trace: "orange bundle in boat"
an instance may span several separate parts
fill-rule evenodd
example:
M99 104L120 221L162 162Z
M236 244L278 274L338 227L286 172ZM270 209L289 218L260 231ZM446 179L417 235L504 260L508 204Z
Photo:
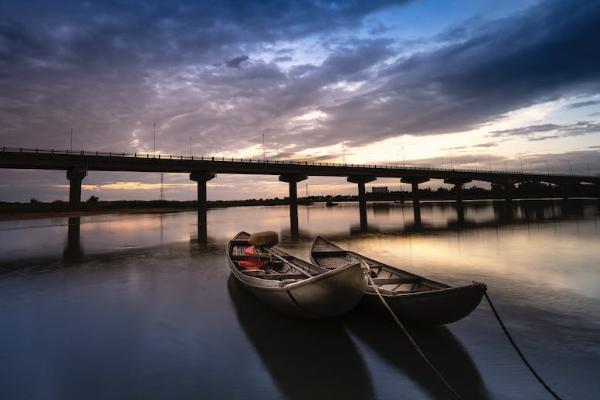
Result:
M246 270L258 270L263 268L265 264L265 261L263 261L258 258L258 254L256 250L255 246L248 246L244 251L244 256L256 256L258 260L246 261L239 261L238 263L240 267Z

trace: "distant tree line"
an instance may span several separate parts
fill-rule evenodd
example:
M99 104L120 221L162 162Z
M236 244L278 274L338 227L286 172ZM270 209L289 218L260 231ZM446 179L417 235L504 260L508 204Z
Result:
M80 207L85 211L131 209L150 209L154 208L167 209L195 209L196 205L195 201L152 200L148 201L136 200L102 201L96 196L90 196ZM64 201L43 202L33 197L29 203L16 203L0 202L0 213L23 212L42 212L69 211L69 203ZM516 186L512 192L512 197L517 198L563 197L563 189L557 186L538 182L522 182ZM266 198L239 200L224 200L208 201L208 208L221 208L237 206L270 206L287 204L287 198ZM483 199L504 198L505 190L502 186L492 183L491 189L474 186L463 188L462 198L466 200L473 199ZM440 187L436 189L426 188L419 190L421 199L438 200L448 200L457 198L454 188ZM412 199L412 191L392 191L385 193L376 193L368 192L366 196L368 201L402 201ZM321 195L317 196L300 197L297 203L302 204L331 201L335 202L358 201L357 195ZM569 190L569 197L600 197L600 191L598 187L593 185L573 185Z

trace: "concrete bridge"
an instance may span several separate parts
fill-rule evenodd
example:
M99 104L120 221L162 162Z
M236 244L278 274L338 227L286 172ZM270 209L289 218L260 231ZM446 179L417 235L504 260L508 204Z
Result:
M289 187L290 221L292 233L298 233L297 194L297 183L311 176L325 176L346 177L348 182L357 183L361 226L367 225L365 184L380 178L396 178L405 183L411 184L415 219L420 221L419 185L433 179L441 180L445 183L453 185L453 191L458 205L462 202L462 187L473 180L493 183L503 187L506 201L511 201L513 188L520 182L543 182L560 186L565 199L569 197L570 189L577 185L584 184L600 186L600 176L592 176L557 174L545 174L530 172L431 168L388 165L342 164L290 160L282 161L224 158L220 157L194 157L146 154L33 149L3 147L0 151L0 168L27 169L64 170L70 183L69 200L71 209L79 211L81 203L81 183L89 171L107 171L189 173L191 180L197 182L199 239L206 238L206 183L218 174L278 175L280 181L288 183Z

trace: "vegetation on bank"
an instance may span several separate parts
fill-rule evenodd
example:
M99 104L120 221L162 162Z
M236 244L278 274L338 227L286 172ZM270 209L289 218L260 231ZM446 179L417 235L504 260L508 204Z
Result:
M126 210L145 209L169 209L178 210L193 209L197 206L195 201L182 201L160 200L143 201L139 200L101 201L97 196L92 196L82 203L82 211ZM17 213L26 213L65 212L69 211L69 203L65 201L42 202L33 198L27 203L16 203L0 202L0 213L4 214ZM511 194L513 198L563 197L564 193L561 187L541 183L525 182L516 186ZM226 200L208 201L208 208L218 208L242 206L271 206L288 204L287 198L276 198L266 199ZM504 198L505 190L500 186L492 184L491 190L475 186L463 189L462 198L466 200L473 199L491 199ZM452 200L456 198L455 190L441 187L435 190L428 188L419 190L421 200ZM387 193L366 193L368 201L408 201L412 199L412 193L408 191L391 191ZM357 195L326 195L324 196L316 196L300 197L297 203L302 204L331 201L335 202L358 201ZM600 189L592 185L579 185L569 188L569 197L600 197Z

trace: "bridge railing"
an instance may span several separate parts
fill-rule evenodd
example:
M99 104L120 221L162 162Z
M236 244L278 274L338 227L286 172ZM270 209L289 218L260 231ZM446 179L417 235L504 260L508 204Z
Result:
M579 176L574 174L562 174L524 170L519 171L515 170L494 170L454 168L442 168L422 166L393 165L385 164L381 165L373 164L333 163L311 161L293 160L278 160L243 158L204 156L182 156L166 155L158 153L138 153L108 152L61 149L48 149L13 147L2 146L1 151L5 153L25 153L48 154L75 156L94 156L144 159L167 160L205 161L218 162L233 162L240 163L263 164L299 165L333 167L384 169L397 169L417 171L446 172L469 173L505 174L514 175L533 175L553 177L558 177Z

